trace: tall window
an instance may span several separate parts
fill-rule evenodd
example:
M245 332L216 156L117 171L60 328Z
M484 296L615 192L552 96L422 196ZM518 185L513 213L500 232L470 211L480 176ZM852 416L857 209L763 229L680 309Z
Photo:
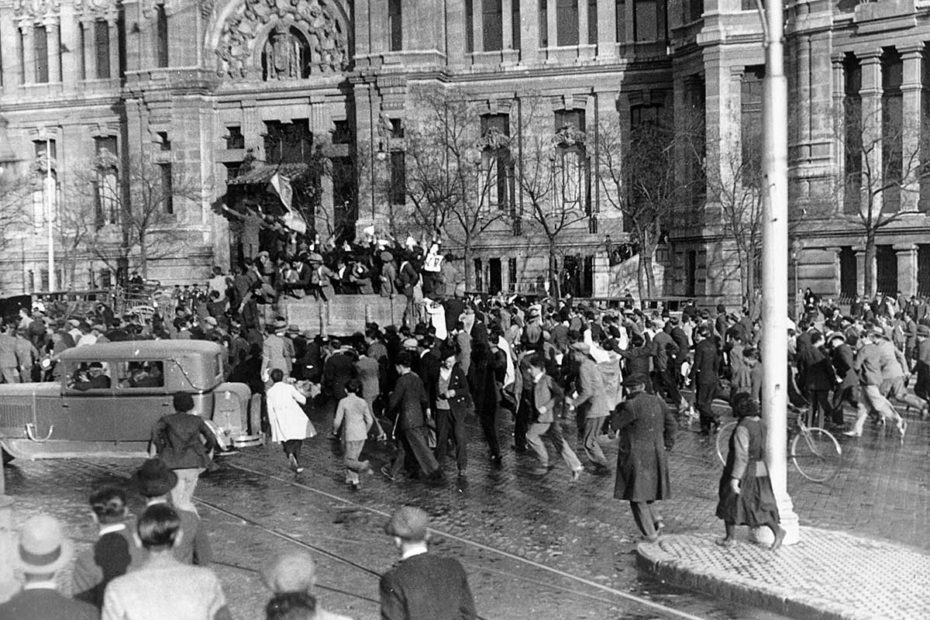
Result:
M851 246L841 247L839 254L839 262L840 272L839 276L840 284L840 296L852 298L857 294L858 285L857 280L857 262L855 252ZM918 246L922 248L927 246ZM930 275L929 271L927 275Z
M388 0L388 13L389 51L399 51L403 49L403 31L402 8L402 0Z
M283 123L279 121L265 121L266 129L264 139L265 161L270 164L291 163L304 163L310 158L313 136L309 128L309 119L296 119L291 123Z
M245 148L244 136L242 134L240 126L227 126L226 149L241 149Z
M483 9L482 21L483 29L483 43L485 51L498 51L502 49L503 45L503 39L502 0L484 0L482 5Z
M685 92L686 118L693 118L697 126L693 132L696 136L693 146L685 156L685 162L686 178L689 182L691 202L692 206L699 206L703 201L706 195L706 175L704 167L706 155L706 145L704 127L704 120L706 116L706 92L704 76L692 76L686 79Z
M112 136L95 138L96 161L95 196L95 224L98 229L109 224L115 224L119 222L118 151L117 138Z
M626 42L626 0L616 0L616 40L618 43L622 43Z
M466 53L472 53L475 51L474 46L474 39L473 0L465 0L464 8L465 10L465 33Z
M741 79L741 103L740 107L741 127L741 159L743 166L743 184L750 182L754 183L761 180L760 175L762 168L762 112L764 67L747 67Z
M107 79L111 77L110 58L110 47L109 26L107 22L103 20L98 20L94 22L94 46L96 62L96 79Z
M590 204L588 169L588 161L584 144L585 118L584 110L577 109L555 111L555 126L558 143L558 153L556 157L556 171L559 188L557 201L554 207L559 212L584 208L587 213Z
M684 7L687 12L685 22L691 22L699 20L702 18L704 8L703 4L703 0L688 0L684 5ZM745 5L747 2L752 5L752 10L755 10L755 0L741 0L742 4ZM742 6L742 10L747 10L745 6Z
M862 111L860 90L861 86L861 66L857 58L849 54L844 61L844 121L845 125L844 166L845 179L844 196L844 211L849 214L858 212L860 200L863 146L862 141Z
M517 0L513 0L511 4L512 6L512 43L513 49L521 49L521 30L520 7L520 2Z
M156 66L160 68L168 67L169 63L169 48L168 25L168 19L165 8L163 4L156 5Z
M401 205L405 204L406 198L406 184L405 153L402 151L392 151L390 155L390 199L392 205Z
M891 48L882 55L882 175L881 182L887 189L882 193L883 211L895 212L901 208L901 186L904 174L903 165L904 156L903 149L903 104L901 88L903 76L903 64L900 55ZM911 159L913 153L908 153L906 158Z
M482 163L479 176L479 203L490 211L497 208L509 212L513 204L514 188L514 169L509 145L510 125L508 114L488 114L481 117L481 131L483 143L482 154Z
M46 26L35 26L33 31L35 74L35 79L36 83L47 83L49 79L48 49L47 32Z
M588 23L587 42L592 45L597 44L598 34L598 23L597 0L586 0L588 4Z
M175 213L173 201L173 184L172 167L170 163L158 163L160 179L161 202L165 213L170 215Z
M659 0L633 0L634 4L634 40L637 42L648 42L664 39L665 24L664 26L664 3L660 3Z
M557 8L557 38L559 46L573 46L578 45L579 41L578 24L578 4L579 0L555 0Z

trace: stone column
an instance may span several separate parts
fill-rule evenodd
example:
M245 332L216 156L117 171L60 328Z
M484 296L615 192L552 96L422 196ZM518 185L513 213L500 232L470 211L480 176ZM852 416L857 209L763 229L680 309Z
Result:
M62 13L60 22L60 36L63 46L67 51L62 50L61 61L62 82L73 84L80 80L80 65L83 59L83 51L80 44L80 39L78 31L79 26L70 6L62 8Z
M502 46L503 50L513 50L513 2L519 2L519 0L502 0Z
M539 56L540 39L539 34L539 18L538 1L528 2L521 2L520 20L521 22L521 43L520 58L523 63L534 62Z
M109 33L109 43L110 79L119 79L121 72L119 50L119 34L117 16L107 16L107 22Z
M898 289L908 297L917 294L918 285L917 260L917 246L913 244L895 244L893 247L896 253L897 263Z
M472 44L473 53L480 53L484 51L483 32L483 4L482 0L473 0L472 5L472 31L473 35Z
M0 11L0 40L7 41L13 43L3 52L2 63L2 71L4 78L4 88L23 84L23 67L19 66L20 50L20 38L18 29L12 18L12 14L8 11Z
M588 42L588 22L589 18L588 11L588 0L578 0L578 43L580 47L594 42Z
M845 135L846 125L843 120L845 91L844 56L841 52L832 56L832 86L834 115L832 149L832 167L836 181L833 186L835 200L833 204L835 213L840 214L844 212L845 198Z
M794 136L789 136L789 140L796 141L794 145L802 163L807 163L810 156L810 116L811 110L810 101L811 93L810 88L811 72L811 43L809 34L802 34L796 42L797 56L794 61L796 72L795 86L796 103L795 117L797 122Z
M857 293L861 292L864 298L871 299L874 294L875 284L875 265L872 266L873 280L873 290L869 291L865 290L866 251L864 246L854 246L853 251L855 252L856 264L856 289Z
M876 50L860 55L862 81L860 90L862 110L862 133L863 157L869 160L863 163L863 169L874 171L872 183L881 183L882 159L882 150L880 146L882 135L882 120L881 116L882 108L881 98L882 94L882 84L880 50ZM874 198L874 208L876 213L882 209L882 197L879 192Z
M20 26L22 33L23 78L23 84L34 84L36 80L35 49L34 38L34 26L31 22L23 21Z
M903 63L902 98L902 132L903 172L906 176L904 186L901 193L901 211L917 211L920 191L919 168L922 153L915 157L921 150L923 122L922 103L923 43L917 45L900 48Z
M597 57L616 57L616 7L615 0L597 0L597 17L598 21L597 46Z
M60 58L61 50L59 25L57 17L47 19L44 23L47 35L47 55L49 83L61 83L61 65Z

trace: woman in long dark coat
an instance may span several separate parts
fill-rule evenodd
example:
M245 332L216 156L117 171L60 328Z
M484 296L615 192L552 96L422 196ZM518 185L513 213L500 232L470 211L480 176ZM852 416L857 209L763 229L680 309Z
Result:
M781 546L786 533L780 526L777 505L763 458L764 442L764 431L760 417L759 405L749 394L739 393L732 403L733 413L740 420L729 440L729 453L719 485L719 500L716 510L716 516L724 520L726 536L715 541L722 546L729 546L735 542L735 525L747 525L751 527L768 527L775 537L770 549L775 550Z
M645 392L647 377L639 373L628 377L622 384L628 389L628 399L620 404L611 417L611 427L619 432L620 440L614 494L614 498L629 501L637 525L646 540L651 542L655 541L664 524L653 504L657 500L670 498L670 480L666 451L671 450L674 444L677 425L671 411L661 397Z

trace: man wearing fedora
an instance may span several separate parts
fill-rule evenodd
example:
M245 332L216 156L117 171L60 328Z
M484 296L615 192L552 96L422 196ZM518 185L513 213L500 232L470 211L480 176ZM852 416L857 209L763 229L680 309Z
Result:
M18 567L24 575L25 583L22 590L0 606L0 617L4 620L92 620L100 617L96 608L88 603L68 598L58 592L55 577L57 573L67 567L72 558L73 552L71 541L67 539L60 521L51 516L40 515L28 519L21 529L18 548Z
M176 511L180 519L180 527L183 534L173 544L172 550L176 558L182 563L204 565L210 564L212 557L212 551L207 534L199 518L195 513L180 509ZM178 476L159 459L148 459L134 474L133 479L140 493L147 501L146 507L161 504L169 504L169 495L178 483Z
M315 576L316 569L314 560L308 552L301 550L294 550L277 554L264 564L260 571L262 580L266 587L277 596L289 593L304 593L316 598L315 585L316 581ZM322 609L316 600L315 614L312 616L313 620L350 620L349 617L333 613Z
M220 581L210 568L185 565L177 559L174 550L183 537L182 521L178 511L166 504L155 504L147 507L137 523L137 534L142 546L148 551L148 557L138 569L114 579L105 590L102 618L109 620L158 620L171 618L193 620L232 620Z
M831 350L831 361L836 374L838 384L834 388L832 400L832 422L839 427L844 423L844 414L843 403L847 402L854 407L858 407L859 393L859 380L856 374L854 356L852 349L847 343L845 334L838 330L827 335Z
M382 576L379 584L381 607L382 620L452 620L476 618L476 609L465 571L457 559L437 556L428 552L428 515L421 509L410 506L403 506L395 511L385 528L385 532L392 537L395 545L401 555L400 562Z
M614 495L614 499L629 500L635 521L645 540L652 542L656 540L664 523L653 505L656 500L668 499L670 494L670 479L666 451L673 447L677 425L674 417L662 397L647 393L645 389L648 377L641 374L632 374L622 382L628 393L627 400L620 404L612 415L611 426L620 436Z

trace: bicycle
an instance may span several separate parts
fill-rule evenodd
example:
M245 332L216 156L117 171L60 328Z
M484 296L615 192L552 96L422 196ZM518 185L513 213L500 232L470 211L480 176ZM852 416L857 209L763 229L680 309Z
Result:
M829 431L817 426L807 426L803 415L798 415L795 430L789 441L789 451L788 458L797 470L805 479L819 483L827 482L836 476L842 464L842 449L838 441ZM732 420L718 428L715 444L718 458L724 465L731 435L739 420Z

